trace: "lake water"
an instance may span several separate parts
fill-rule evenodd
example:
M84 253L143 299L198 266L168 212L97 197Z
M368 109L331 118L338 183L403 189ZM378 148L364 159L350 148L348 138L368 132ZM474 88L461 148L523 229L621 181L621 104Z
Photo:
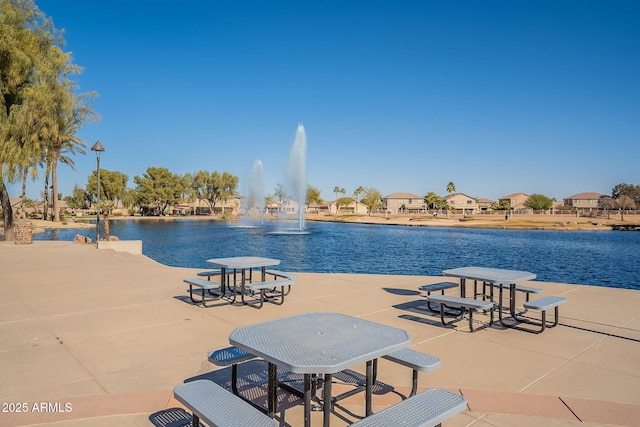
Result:
M416 227L318 222L306 222L306 234L272 233L274 228L248 228L234 227L219 221L183 219L154 220L115 220L110 222L112 234L122 240L142 240L144 254L161 263L172 266L208 268L204 260L209 258L250 255L282 259L280 269L287 271L423 275L440 276L441 270L470 265L532 271L542 281L640 289L640 233L620 231L570 231L508 230ZM50 230L34 236L35 240L72 240L77 233L95 238L95 229L71 230Z

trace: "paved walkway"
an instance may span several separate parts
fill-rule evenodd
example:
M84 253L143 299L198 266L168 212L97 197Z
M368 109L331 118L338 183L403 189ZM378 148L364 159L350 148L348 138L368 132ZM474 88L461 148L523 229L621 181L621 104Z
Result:
M534 282L549 295L564 295L570 301L561 307L561 326L536 335L495 326L470 334L466 320L451 328L440 325L438 316L425 310L425 296L416 287L441 280L437 277L300 273L292 292L283 306L266 305L261 311L250 307L222 305L203 308L189 303L182 278L194 275L199 270L165 267L143 256L98 249L91 245L39 241L27 246L0 242L0 426L52 425L59 426L161 426L161 416L187 417L172 398L171 388L189 378L205 377L226 383L230 371L213 366L206 359L207 352L228 345L228 336L235 327L308 311L336 311L403 328L411 334L413 348L441 357L441 369L420 375L420 388L441 387L461 393L468 399L469 409L443 424L447 426L640 426L640 292L580 285ZM410 389L411 371L382 359L379 378L382 383L374 395L375 411L400 400ZM243 392L257 401L264 399L264 364L254 360L240 370ZM343 401L336 410L331 425L348 425L364 413L361 394ZM301 426L302 407L294 398L281 405L285 409L283 426ZM315 426L320 423L321 413L313 413ZM486 316L478 315L476 321L487 321ZM363 373L365 366L353 368ZM442 265L443 269L459 265Z

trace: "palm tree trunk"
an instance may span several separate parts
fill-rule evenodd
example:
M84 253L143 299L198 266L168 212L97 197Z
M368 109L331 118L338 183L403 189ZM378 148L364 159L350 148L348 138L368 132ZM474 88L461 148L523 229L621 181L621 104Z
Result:
M0 179L1 183L0 192L0 196L2 204L3 215L4 237L4 241L14 241L13 218L13 214L9 196L8 191L5 184L4 179Z
M49 203L48 197L49 193L49 188L48 190L49 184L48 185L49 179L49 168L47 167L45 178L44 187L43 200L44 198L43 215L43 220L47 220L48 215Z
M58 207L57 192L57 171L58 155L56 154L51 162L52 189L52 221L56 222L60 222L60 216Z
M103 213L104 230L105 236L105 240L109 241L110 239L110 231L108 215L108 210L105 210Z

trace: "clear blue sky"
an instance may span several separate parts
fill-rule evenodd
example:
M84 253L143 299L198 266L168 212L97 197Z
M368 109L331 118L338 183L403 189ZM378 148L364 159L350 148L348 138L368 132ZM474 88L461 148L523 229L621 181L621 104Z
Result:
M255 159L264 163L267 193L284 180L287 159L299 121L305 125L308 140L307 183L320 189L323 199L334 200L334 186L344 187L349 196L357 186L374 187L384 195L402 191L423 195L431 191L445 196L447 182L454 181L458 193L493 199L516 192L539 193L559 199L587 190L608 194L617 183L640 184L640 2L636 0L436 1L359 1L345 0L299 1L36 0L37 5L65 32L66 48L86 71L77 78L81 91L98 91L95 108L102 120L84 127L79 135L91 145L99 139L105 147L100 166L128 174L132 188L134 175L142 175L149 166L162 166L180 174L202 170L228 171L246 181ZM59 166L59 190L68 196L76 183L83 187L96 162L94 152L75 157L76 170ZM30 197L39 198L41 183L29 183Z

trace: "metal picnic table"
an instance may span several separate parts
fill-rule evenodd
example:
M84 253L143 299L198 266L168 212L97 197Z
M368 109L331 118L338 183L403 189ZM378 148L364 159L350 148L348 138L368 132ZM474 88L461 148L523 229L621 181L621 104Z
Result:
M311 376L324 373L323 405L324 415L324 426L328 426L332 407L331 384L333 374L366 361L366 380L365 399L367 416L372 414L371 398L374 374L373 361L379 357L409 346L410 338L406 331L374 322L338 313L322 313L312 312L237 328L231 334L229 338L230 343L268 361L268 414L273 417L277 409L277 368L304 375L304 427L310 426L311 401Z

